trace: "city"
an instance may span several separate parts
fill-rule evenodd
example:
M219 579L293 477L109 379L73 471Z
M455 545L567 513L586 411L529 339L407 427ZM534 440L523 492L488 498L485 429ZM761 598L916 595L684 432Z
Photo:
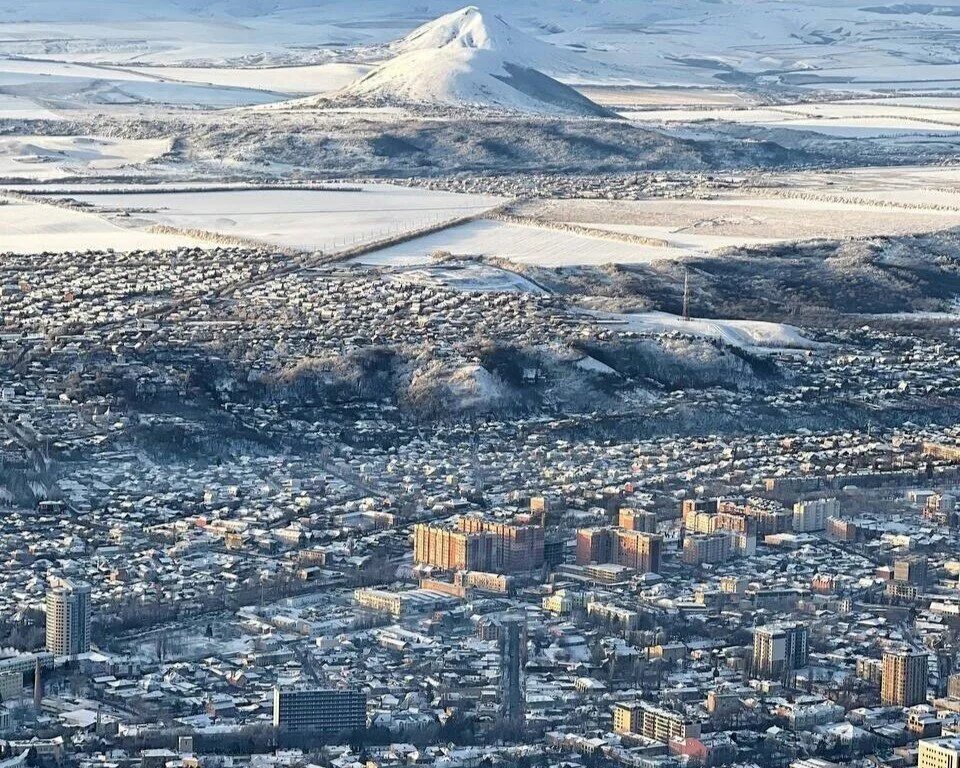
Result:
M0 549L0 768L960 768L960 10L947 5L821 0L496 0L462 8L448 0L155 0L0 0Z

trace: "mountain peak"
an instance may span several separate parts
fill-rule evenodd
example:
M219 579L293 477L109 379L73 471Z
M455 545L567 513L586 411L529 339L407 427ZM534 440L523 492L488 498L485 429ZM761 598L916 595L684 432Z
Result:
M544 74L542 70L569 63L577 55L550 45L513 27L497 15L486 15L475 6L467 6L423 25L387 47L394 56L358 80L330 97L320 98L316 103L344 103L377 106L398 106L433 109L466 108L558 116L609 117L613 115L573 89Z
M392 45L391 49L397 54L414 50L441 49L449 46L474 49L491 49L539 42L515 30L500 17L495 15L487 16L476 6L470 5L436 19L423 25Z

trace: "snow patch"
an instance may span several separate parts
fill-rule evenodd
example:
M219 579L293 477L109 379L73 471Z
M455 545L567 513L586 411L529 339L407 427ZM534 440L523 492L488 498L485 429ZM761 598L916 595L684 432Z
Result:
M662 312L648 312L633 314L624 314L594 311L586 312L601 323L617 326L629 331L658 334L673 333L717 339L732 346L743 348L779 348L814 349L820 345L805 337L795 326L765 321L706 319L695 319L685 320L678 316Z

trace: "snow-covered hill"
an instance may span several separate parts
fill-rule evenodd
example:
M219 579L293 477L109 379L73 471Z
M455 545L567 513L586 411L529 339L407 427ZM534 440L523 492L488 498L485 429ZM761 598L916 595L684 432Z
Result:
M592 72L602 67L585 59L582 55L547 43L514 27L497 14L474 6L467 6L422 25L406 36L386 46L392 56L421 51L433 51L452 49L475 49L492 51L513 64L539 70L554 76L569 74Z
M433 107L464 107L561 116L612 116L606 110L567 86L544 74L537 67L552 64L557 68L572 70L576 55L555 48L513 28L499 17L485 14L472 5L424 25L387 48L394 56L357 81L332 96L330 102ZM320 97L313 105L321 107L326 99ZM300 105L312 106L308 100Z

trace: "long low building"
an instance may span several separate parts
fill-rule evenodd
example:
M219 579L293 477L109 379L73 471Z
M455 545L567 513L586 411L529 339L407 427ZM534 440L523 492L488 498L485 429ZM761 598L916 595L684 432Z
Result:
M427 613L442 608L457 604L458 598L437 590L427 589L416 589L401 591L394 591L371 588L361 588L354 591L354 599L360 607L373 611L389 614L396 617L411 614Z

